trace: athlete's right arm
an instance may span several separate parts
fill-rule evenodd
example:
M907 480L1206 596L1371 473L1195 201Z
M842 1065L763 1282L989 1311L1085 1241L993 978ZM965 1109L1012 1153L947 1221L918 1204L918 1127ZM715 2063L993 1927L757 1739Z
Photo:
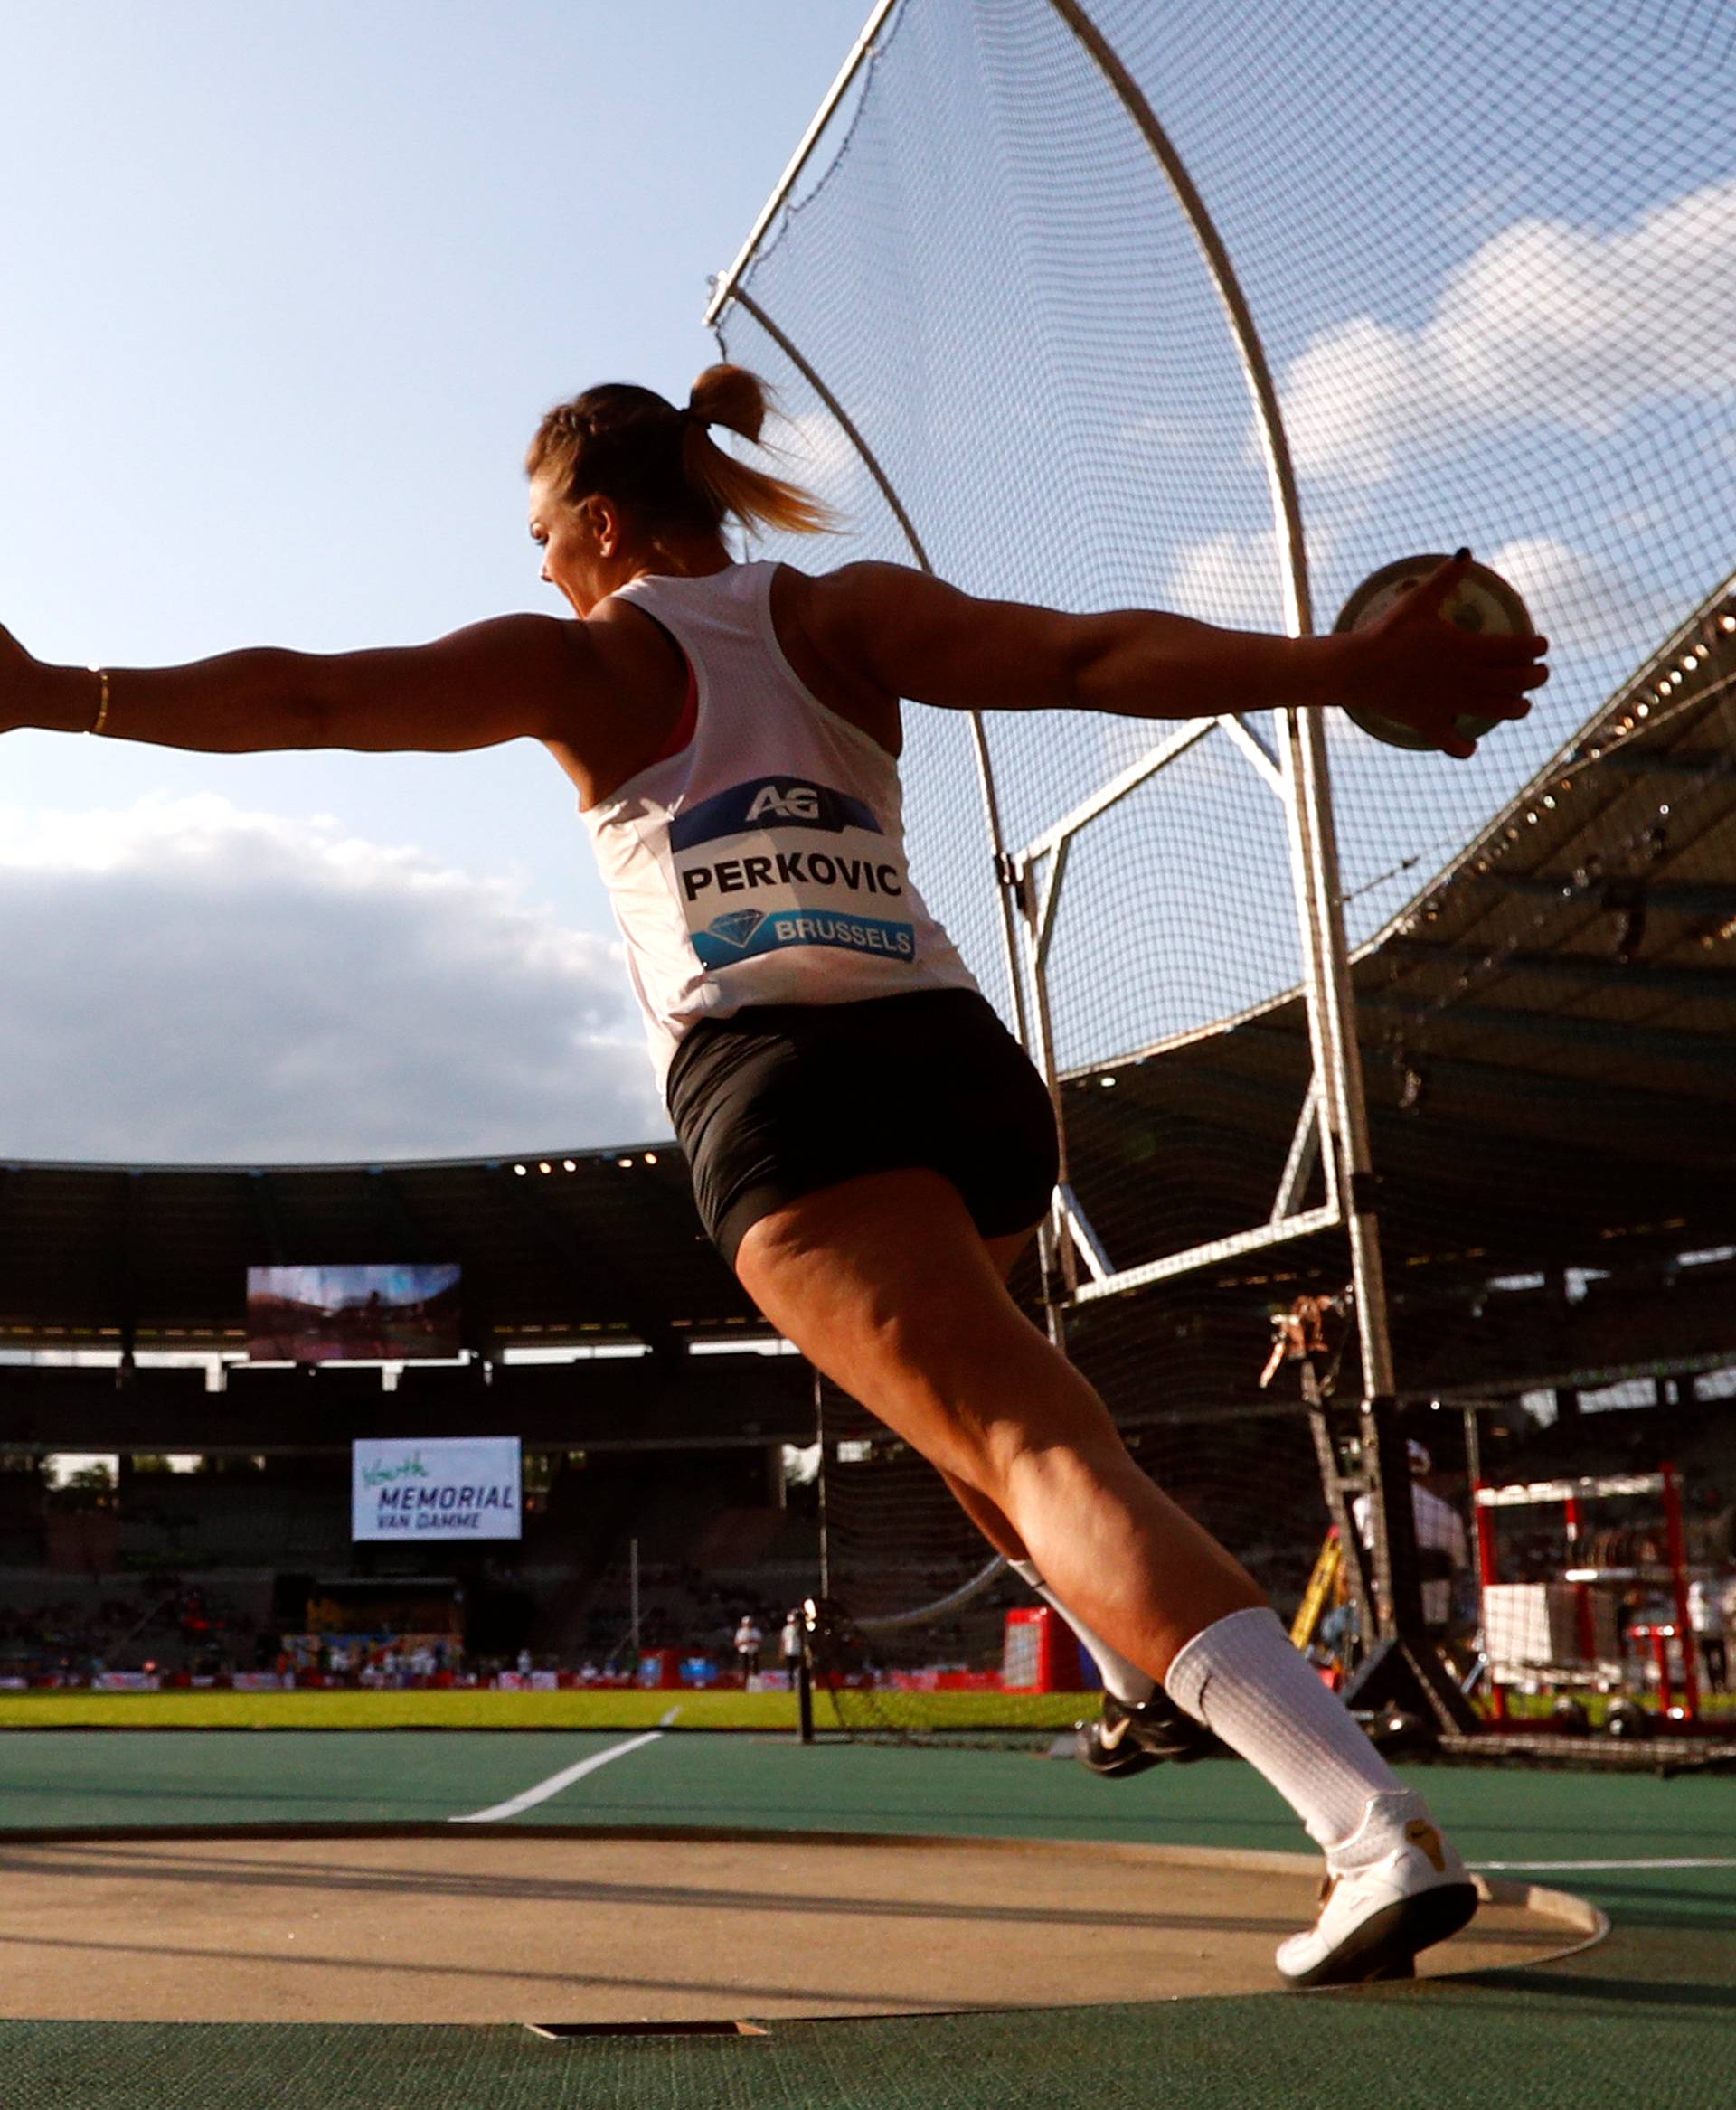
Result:
M1478 636L1438 620L1439 605L1462 575L1469 555L1445 562L1376 626L1350 634L1305 637L1223 628L1156 609L1071 614L1024 604L980 599L907 566L871 563L846 566L815 581L809 605L821 651L850 660L895 696L949 708L981 710L1080 709L1146 718L1190 718L1274 708L1367 703L1407 720L1459 758L1475 751L1456 726L1457 714L1470 711L1493 718L1522 718L1531 707L1524 692L1546 683L1543 638Z
M585 625L550 617L514 615L485 621L422 646L318 655L269 648L239 651L172 668L109 670L106 736L203 751L231 753L333 748L366 751L456 751L486 747L520 737L569 739L587 704L612 692L612 680ZM0 730L90 730L101 696L99 677L89 669L44 665L0 628Z
M811 606L825 634L817 642L849 658L882 686L907 699L948 708L986 710L1083 709L1136 716L1180 718L1324 700L1323 685L1340 641L1226 630L1158 610L1072 614L1023 603L982 599L910 567L864 561L815 579Z

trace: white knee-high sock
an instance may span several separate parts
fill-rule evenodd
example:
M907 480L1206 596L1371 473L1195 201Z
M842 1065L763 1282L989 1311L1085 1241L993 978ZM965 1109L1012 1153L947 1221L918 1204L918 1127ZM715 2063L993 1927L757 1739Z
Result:
M1270 1609L1251 1607L1219 1619L1184 1644L1171 1663L1164 1683L1172 1699L1257 1768L1295 1810L1316 1842L1327 1851L1349 1840L1361 1826L1369 1796L1403 1788L1338 1697L1327 1690Z
M1036 1592L1060 1615L1097 1664L1106 1690L1127 1705L1137 1706L1152 1697L1157 1682L1111 1647L1078 1618L1044 1583L1034 1563L1028 1560L1009 1560L1008 1567Z

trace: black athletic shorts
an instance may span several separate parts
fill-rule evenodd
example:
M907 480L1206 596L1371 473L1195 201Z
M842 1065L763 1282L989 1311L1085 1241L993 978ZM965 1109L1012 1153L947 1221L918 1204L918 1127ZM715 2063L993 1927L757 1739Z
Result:
M755 1221L809 1192L865 1173L915 1167L932 1169L953 1182L985 1237L1028 1229L1044 1216L1059 1171L1052 1106L1041 1076L986 999L973 990L940 988L838 1004L758 1006L695 1023L678 1044L665 1088L675 1131L689 1161L699 1212L713 1242L731 1267L741 1239Z

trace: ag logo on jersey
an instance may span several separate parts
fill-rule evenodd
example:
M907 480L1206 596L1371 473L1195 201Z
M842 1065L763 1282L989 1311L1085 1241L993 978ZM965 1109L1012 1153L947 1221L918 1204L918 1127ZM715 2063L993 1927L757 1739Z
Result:
M781 788L775 784L766 784L756 792L747 810L746 820L750 824L763 823L768 817L816 824L820 819L820 795L818 787L805 784L796 784Z
M668 838L670 850L676 852L733 835L770 830L798 829L840 834L851 828L880 834L884 833L871 808L851 795L807 780L785 777L750 780L716 794L671 818Z

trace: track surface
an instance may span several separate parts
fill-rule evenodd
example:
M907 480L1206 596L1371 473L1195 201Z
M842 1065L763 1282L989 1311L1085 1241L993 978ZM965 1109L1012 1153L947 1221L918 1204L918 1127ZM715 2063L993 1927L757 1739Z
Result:
M1269 1992L1275 1942L1311 1916L1318 1874L1314 1858L1072 1842L884 1839L867 1834L622 1832L448 1825L385 1832L137 1833L0 1843L0 1894L8 1936L0 2016L16 2019L220 2022L636 2023L885 2015ZM1564 1926L1560 1896L1519 1885L1489 1899L1467 1930L1419 1959L1429 1974L1539 1964L1582 1946L1600 1932L1589 1909Z
M1529 1774L1456 1767L1411 1772L1474 1864L1527 1874L1598 1902L1616 1923L1610 1941L1560 1965L1350 1994L1227 1996L1208 2001L877 2021L778 2022L766 2038L542 2040L517 2030L0 2022L6 2110L252 2110L537 2105L537 2110L643 2100L743 2110L976 2110L1165 2100L1225 2110L1292 2110L1320 2100L1343 2110L1525 2105L1527 2110L1628 2110L1654 2099L1680 2110L1728 2110L1736 2028L1736 1779ZM1216 1763L1112 1785L1019 1753L826 1747L807 1752L770 1739L665 1737L579 1772L627 1740L618 1736L78 1735L0 1736L0 1811L9 1827L442 1822L507 1804L561 1775L569 1780L507 1823L902 1832L1294 1849L1300 1843L1289 1813L1245 1766Z

